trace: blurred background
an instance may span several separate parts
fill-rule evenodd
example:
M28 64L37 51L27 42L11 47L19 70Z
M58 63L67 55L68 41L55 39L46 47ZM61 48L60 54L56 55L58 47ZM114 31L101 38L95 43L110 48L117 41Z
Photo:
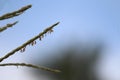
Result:
M0 67L0 79L5 80L11 79L14 80L27 80L25 79L34 80L90 80L120 80L120 69L119 71L120 63L120 48L119 50L120 44L120 11L119 7L120 1L118 0L62 0L58 1L54 0L26 0L28 1L22 0L0 0L0 15L17 10L22 7L29 4L34 6L21 15L17 17L11 19L0 21L0 27L4 26L5 24L14 22L15 21L19 21L19 23L13 27L1 33L0 34L0 55L1 57L15 48L19 46L31 38L38 34L46 28L60 20L60 24L54 28L54 32L52 34L48 34L42 41L37 41L37 44L32 47L30 46L27 47L25 52L23 53L18 52L14 55L3 61L2 63L13 62L22 62L35 64L61 70L61 73L54 73L30 68L22 67Z

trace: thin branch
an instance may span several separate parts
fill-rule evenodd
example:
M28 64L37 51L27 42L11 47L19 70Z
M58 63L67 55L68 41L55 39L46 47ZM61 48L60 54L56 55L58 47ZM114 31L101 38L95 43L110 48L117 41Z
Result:
M47 67L41 66L37 66L32 64L20 63L3 63L5 64L0 64L0 66L18 66L16 67L21 66L31 67L34 68L44 70L52 72L56 72L57 73L62 72L60 70L52 69Z
M0 58L0 62L1 62L5 59L6 59L14 54L18 51L21 50L21 52L24 52L27 45L31 44L32 45L33 45L37 42L34 40L40 39L40 41L42 37L43 38L46 33L50 33L54 31L52 30L53 28L54 27L60 23L58 22L56 23L51 26L47 28L42 32L40 33L36 36L26 42L20 46L16 48L10 52L8 53L4 56Z
M26 6L25 6L18 10L10 13L5 14L1 16L0 15L0 20L2 20L10 18L17 16L18 16L28 9L32 7L32 5L28 5Z
M0 28L0 32L2 32L8 28L12 27L19 22L17 21L13 23L10 23L6 25L5 26Z

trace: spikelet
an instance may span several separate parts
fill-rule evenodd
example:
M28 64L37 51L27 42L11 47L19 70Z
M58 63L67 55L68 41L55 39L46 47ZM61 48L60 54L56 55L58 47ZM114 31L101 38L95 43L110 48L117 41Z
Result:
M35 45L36 43L35 39L36 40L39 39L40 41L43 37L44 38L45 35L43 35L49 32L50 32L50 33L54 31L52 30L53 28L54 27L60 23L58 22L54 24L47 28L42 32L30 39L24 43L20 46L19 46L8 53L2 57L0 58L0 62L1 62L11 56L15 54L17 51L24 52L26 47L28 46L26 45Z
M47 33L51 34L53 31L51 28Z
M31 43L32 46L36 44L36 41L34 41L32 42Z
M40 35L39 39L41 42L42 39Z
M32 7L32 5L29 5L25 6L20 9L16 11L5 14L1 16L0 15L0 20L5 20L6 19L13 18L13 17L21 15L23 12Z
M25 47L21 49L20 52L23 53L25 51L26 47Z

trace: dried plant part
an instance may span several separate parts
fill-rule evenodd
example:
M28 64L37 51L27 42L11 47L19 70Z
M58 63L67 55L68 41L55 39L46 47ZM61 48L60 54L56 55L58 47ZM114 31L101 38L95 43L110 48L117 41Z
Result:
M40 33L36 36L27 41L23 44L20 46L14 49L13 50L2 57L0 58L0 62L4 61L5 59L9 59L7 58L13 55L18 51L23 52L25 52L27 45L32 45L33 47L36 43L36 41L37 39L42 40L42 38L44 38L47 34L48 33L52 33L53 31L53 27L54 27L60 23L58 22L54 24L44 30L44 31ZM33 64L19 63L3 63L5 64L0 64L0 66L16 66L18 68L20 66L24 66L33 68L38 69L44 70L52 72L56 72L57 73L62 72L60 70L52 69L47 67L34 65ZM0 15L0 20L3 20L15 17L21 15L25 11L30 8L32 7L32 5L29 5L25 6L16 11L5 14L1 16ZM17 20L16 22L7 24L3 27L0 28L0 32L2 32L8 28L12 27L13 26L19 22Z
M21 49L20 52L24 52L26 48L27 47L25 47Z
M52 28L51 31L50 29L48 33L51 34L53 32Z
M40 35L39 39L41 42L42 39Z
M52 69L47 67L34 65L32 64L20 63L3 63L5 64L0 64L0 66L17 66L18 69L18 66L24 66L33 68L38 69L39 69L52 72L58 73L62 71L56 69Z
M13 17L21 15L23 12L32 7L32 5L29 5L25 6L18 10L10 13L5 14L1 16L0 15L0 20L5 20L6 19L13 18Z
M33 42L41 37L52 29L54 29L52 28L56 26L60 23L58 22L56 23L51 26L47 28L42 32L40 33L36 36L26 42L20 46L14 49L10 52L8 53L4 56L0 58L0 62L1 62L5 59L6 59L14 54L18 51L22 49Z
M36 41L34 41L32 42L31 43L32 46L36 44Z
M0 32L2 32L8 28L12 27L19 22L17 21L13 23L10 23L6 25L5 26L0 28Z

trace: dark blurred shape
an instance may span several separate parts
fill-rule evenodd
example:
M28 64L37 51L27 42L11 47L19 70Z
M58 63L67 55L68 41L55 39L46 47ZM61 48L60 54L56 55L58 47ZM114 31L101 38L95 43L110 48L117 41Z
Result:
M64 48L64 50L59 50L53 53L58 53L62 55L63 56L58 55L50 60L45 61L44 65L50 65L46 67L48 67L58 69L62 71L61 73L55 73L43 71L36 71L34 72L41 75L42 74L46 75L47 78L48 76L52 78L48 80L98 80L97 77L96 73L94 69L96 62L97 64L97 60L99 57L99 55L102 49L102 48L101 44L96 44L98 45L92 45L87 47L83 46L85 47L81 47L74 45L73 45L67 48ZM40 64L39 62L36 63Z

